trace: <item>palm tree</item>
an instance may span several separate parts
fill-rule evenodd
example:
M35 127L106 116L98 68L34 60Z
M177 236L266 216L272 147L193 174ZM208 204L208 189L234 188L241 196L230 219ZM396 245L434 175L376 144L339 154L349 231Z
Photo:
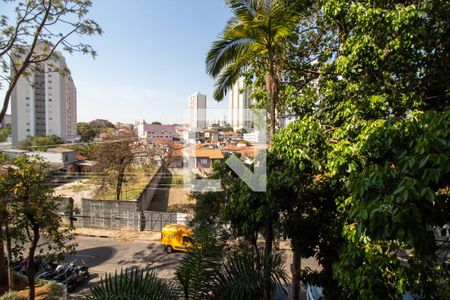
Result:
M243 70L254 63L256 59L266 66L265 85L270 101L269 105L270 123L270 137L275 133L276 121L276 105L278 101L282 60L285 54L286 41L298 24L300 20L303 1L295 0L225 0L234 15L227 23L219 39L213 43L206 60L206 70L216 81L214 93L214 98L218 101L222 100L227 92L242 74Z

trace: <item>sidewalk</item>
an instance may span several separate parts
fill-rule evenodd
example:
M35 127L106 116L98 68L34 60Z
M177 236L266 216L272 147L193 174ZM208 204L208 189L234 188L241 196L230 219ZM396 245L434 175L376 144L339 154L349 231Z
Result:
M143 232L136 231L122 230L113 230L97 228L76 228L75 235L84 236L94 237L115 239L125 241L159 241L161 236L160 232L143 231Z

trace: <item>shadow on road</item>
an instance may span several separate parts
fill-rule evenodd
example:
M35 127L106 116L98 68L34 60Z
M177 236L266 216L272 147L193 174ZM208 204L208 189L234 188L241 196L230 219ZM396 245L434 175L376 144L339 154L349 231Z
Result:
M89 268L91 268L100 265L111 258L115 255L117 251L113 247L109 247L103 246L105 247L95 247L76 251L76 254L70 254L66 255L66 261L76 260L79 261L84 261Z
M164 247L160 245L155 247L148 245L147 249L135 252L132 256L121 260L117 263L128 267L131 265L139 264L141 267L144 265L146 269L152 269L169 268L174 267L178 264L182 257L184 253L173 253L169 254L164 251Z

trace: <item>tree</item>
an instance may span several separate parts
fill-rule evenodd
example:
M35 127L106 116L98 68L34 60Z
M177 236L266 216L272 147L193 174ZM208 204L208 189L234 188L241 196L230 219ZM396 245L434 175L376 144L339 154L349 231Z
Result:
M77 131L81 138L81 141L86 142L90 142L94 140L99 134L99 133L103 132L107 129L114 129L115 127L110 121L102 119L97 119L88 123L84 122L79 122L77 125Z
M55 211L57 204L55 201L54 192L49 183L48 173L49 171L49 166L41 157L24 156L12 160L11 165L8 169L5 180L7 184L7 196L11 199L8 203L7 212L9 216L14 216L9 227L10 236L14 238L14 247L12 251L17 255L26 252L27 262L26 266L29 288L29 299L34 299L35 295L35 280L36 266L35 256L37 252L43 254L47 252L60 258L63 252L73 250L75 245L67 245L67 242L73 238L70 232L73 228L69 227L61 227L61 217Z
M337 260L338 251L342 244L341 233L343 229L343 220L338 211L339 200L348 195L343 185L339 182L339 178L332 176L325 168L327 164L327 154L330 150L330 146L327 141L330 133L326 131L321 123L313 117L305 118L290 124L275 135L272 151L277 159L276 168L272 170L270 178L275 179L272 183L275 196L280 202L280 230L283 235L290 239L293 251L292 280L293 299L300 299L300 280L324 287L324 293L327 298L334 299L339 292L336 281L333 277L333 265ZM301 271L301 258L305 258L314 256L322 267L321 272Z
M98 133L96 129L88 123L84 122L81 122L77 123L77 132L80 137L82 142L89 142L93 140L97 135Z
M161 122L157 121L153 121L151 124L157 125L161 125Z
M110 135L102 142L96 145L93 151L93 157L96 162L94 169L99 173L97 194L102 195L112 187L115 189L115 200L121 200L122 188L124 184L132 182L136 180L134 172L136 167L142 167L146 172L150 172L156 166L160 166L165 167L165 163L168 158L165 147L153 146L141 144L134 133L125 132L115 136Z
M13 90L21 76L27 76L31 70L40 68L40 64L60 55L55 51L59 48L69 53L78 52L84 54L91 54L94 58L96 53L91 46L82 42L78 43L71 38L75 36L88 36L98 34L102 34L102 30L96 22L86 17L92 4L91 0L49 0L41 1L31 0L16 3L15 12L15 20L11 20L5 15L1 15L0 30L0 62L2 70L2 86L6 87L6 92L0 116L0 123L6 113ZM67 70L60 70L55 66L53 72L64 72ZM13 70L8 76L9 70Z
M301 22L312 26L300 25L287 57L288 85L284 91L290 106L299 119L280 138L278 148L285 159L293 165L299 165L304 174L299 178L293 177L300 185L304 185L301 177L321 170L326 177L337 179L326 182L325 190L337 184L335 190L343 191L342 196L334 195L337 208L335 221L343 220L343 242L333 267L333 274L341 291L353 293L363 298L372 298L382 294L394 298L409 290L431 297L448 298L448 270L436 257L435 240L430 228L442 225L450 220L448 212L448 171L448 154L447 145L443 141L448 138L448 118L450 62L449 56L448 23L445 16L450 12L450 5L444 1L420 1L393 3L366 1L353 1L350 6L347 1L331 0L320 3L320 7ZM406 265L400 262L402 252L413 252ZM326 146L320 150L319 160L314 150L321 139ZM319 130L305 130L308 124L319 124ZM299 190L299 198L307 197L308 189ZM328 242L333 240L331 236L323 240ZM327 212L321 208L320 214Z
M94 151L94 158L96 162L95 167L96 171L101 173L100 180L100 184L97 193L101 194L107 191L111 185L115 187L115 199L120 201L122 188L125 181L134 179L129 175L127 179L125 175L126 170L130 170L132 163L135 158L135 150L139 147L136 143L137 139L134 135L127 134L123 134L117 137L111 136L102 143L97 145Z
M207 55L206 62L206 70L216 81L214 93L214 98L219 101L223 99L227 92L247 68L251 68L258 64L264 64L266 90L270 99L269 107L270 121L270 135L274 135L276 128L276 107L279 95L279 87L282 63L285 56L286 42L295 29L300 19L303 6L303 1L276 0L272 1L260 0L256 1L244 0L230 0L225 1L232 11L233 16L228 22L218 40L214 42Z
M279 228L282 211L282 205L294 196L291 186L286 185L284 179L280 175L280 170L286 167L269 152L267 163L268 168L267 181L267 192L253 192L225 163L215 164L209 179L220 179L222 188L221 192L195 192L190 196L196 199L195 213L193 221L194 226L199 227L209 226L230 227L231 239L244 238L247 247L244 251L254 257L253 264L262 280L257 282L263 287L262 294L257 294L257 299L270 297L273 292L274 283L271 277L277 255L272 255L272 251L267 251L267 239L271 246L275 238L273 232L275 228ZM262 255L258 240L259 234L263 232L266 244ZM248 289L252 288L251 284Z

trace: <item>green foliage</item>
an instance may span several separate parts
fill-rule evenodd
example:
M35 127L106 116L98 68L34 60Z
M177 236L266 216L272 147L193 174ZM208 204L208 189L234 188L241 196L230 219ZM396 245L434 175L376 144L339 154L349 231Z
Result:
M186 255L177 269L175 274L179 287L181 298L186 300L193 299L191 300L209 299L214 288L214 276L218 273L222 256L222 252L217 240L214 227L207 226L200 229L195 232L195 239L194 246Z
M115 128L114 127L114 126L110 121L101 119L97 119L88 123L84 122L79 122L77 125L77 131L81 138L82 143L83 142L90 142L94 140L99 134L100 133L106 130Z
M35 273L35 258L37 254L47 256L53 261L61 260L64 253L75 250L76 244L67 244L73 239L72 226L64 227L60 226L62 222L61 217L56 213L57 205L53 189L49 184L49 164L39 156L21 156L8 162L6 171L0 175L0 188L2 196L2 222L8 230L6 237L12 244L11 254L15 257L22 256L26 257L28 262L26 267L29 290L29 298L34 299ZM39 245L42 240L46 241Z
M299 22L305 5L304 1L294 0L276 0L272 1L258 0L254 1L244 0L227 0L226 3L231 10L233 15L227 23L218 40L214 41L206 57L206 72L216 80L213 95L216 100L221 101L228 92L241 76L253 77L258 75L264 79L265 90L267 94L270 119L270 133L272 137L275 132L276 124L276 108L279 101L279 87L282 75L281 69L286 53L287 43ZM258 96L253 98L259 100Z
M5 192L8 199L7 211L9 216L15 216L10 221L10 228L15 242L14 251L15 255L22 255L25 250L29 250L30 245L36 245L40 238L44 239L48 242L46 247L40 247L38 250L40 254L55 254L59 255L72 248L67 246L65 243L73 238L70 232L71 228L60 228L61 217L55 212L57 206L56 199L53 194L53 189L49 184L48 175L48 164L40 156L23 156L12 160L9 168L6 174L1 176L2 181L1 185Z
M5 142L7 139L11 134L12 128L11 130L11 125L8 125L8 126L0 128L0 143L3 142Z
M449 134L450 115L448 111L442 113L430 112L413 114L407 120L403 121L393 118L377 123L370 132L359 152L365 159L365 165L360 171L352 173L349 179L349 187L352 192L348 209L350 217L357 222L356 226L346 226L345 235L350 244L344 249L336 272L345 284L353 289L362 289L368 296L379 293L388 294L400 294L408 290L423 293L429 297L441 297L438 283L448 271L445 266L441 266L438 258L435 237L431 228L444 225L450 218L450 205L448 189L450 174L448 153L450 153ZM398 259L398 252L403 249L414 249L414 256L408 259L409 266L402 265ZM355 271L361 274L356 282L343 270L358 261L366 267L357 267ZM443 273L435 271L444 267ZM377 285L374 276L379 280Z
M64 142L61 138L55 135L51 135L49 136L38 136L34 137L30 136L28 137L24 140L20 142L19 148L25 150L31 150L29 151L38 150L44 151L46 150L52 146L63 144Z
M103 300L110 299L132 299L155 300L164 300L177 299L173 284L166 280L158 278L153 270L149 270L145 271L135 268L131 269L121 270L119 275L116 270L115 276L108 274L98 283L90 286L91 295L93 299Z
M72 149L75 151L88 159L92 159L94 156L96 147L95 144L72 144L74 145L69 145L66 147Z
M231 254L227 256L220 272L215 276L214 299L234 299L238 300L253 299L263 299L263 295L266 273L263 269L264 264L262 252L256 256L250 251L246 251ZM270 275L270 281L274 291L278 288L281 290L287 281L287 276L285 270L284 258L281 254L277 253L272 255L271 260L272 261Z
M274 137L273 150L286 164L284 187L295 187L298 199L291 204L301 213L287 213L281 222L284 233L295 238L295 228L301 228L307 241L299 244L304 246L316 239L331 244L338 241L339 256L332 252L327 261L319 259L324 266L333 262L334 277L342 289L365 298L373 298L383 294L393 298L409 290L431 297L443 297L445 293L442 282L448 272L438 259L432 228L449 222L449 181L448 106L450 98L450 42L448 38L450 27L447 19L450 9L448 1L385 2L329 0L313 4L307 9L289 46L284 64L285 80L280 87L285 105L277 108L295 113L298 119ZM404 253L411 253L405 265L398 257ZM257 87L263 85L261 73L253 83ZM339 229L343 240L339 241Z

